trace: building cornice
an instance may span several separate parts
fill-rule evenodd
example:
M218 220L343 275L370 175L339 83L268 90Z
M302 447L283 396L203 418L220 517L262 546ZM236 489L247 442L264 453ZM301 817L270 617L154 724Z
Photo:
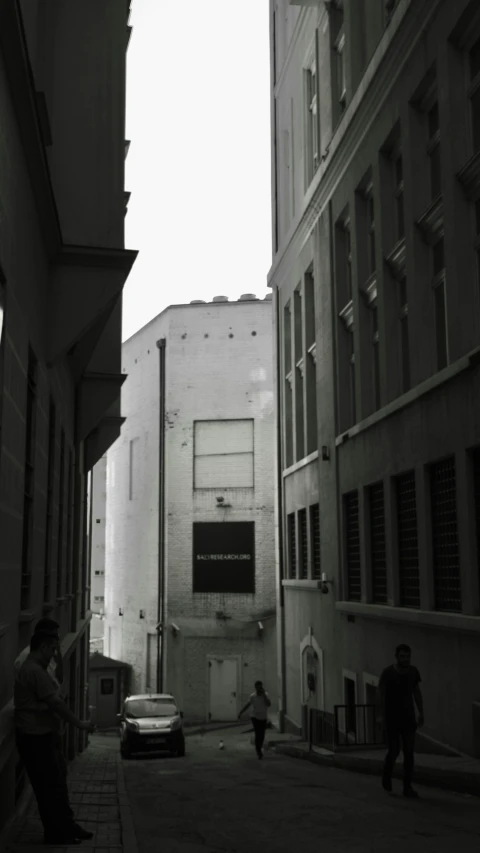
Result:
M390 23L377 47L360 84L333 135L326 159L321 165L305 197L304 207L290 233L287 241L275 258L267 277L268 285L272 287L282 282L295 259L308 239L316 221L328 203L335 189L346 173L356 152L361 146L379 111L386 102L392 89L420 40L431 18L435 15L441 0L415 0L415 14L408 14L413 0L400 0Z

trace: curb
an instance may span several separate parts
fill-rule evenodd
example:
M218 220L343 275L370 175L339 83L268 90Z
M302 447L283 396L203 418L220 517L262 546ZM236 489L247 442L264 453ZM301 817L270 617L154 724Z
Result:
M121 761L118 757L116 764L117 770L117 788L120 817L122 846L124 853L138 853L138 849L131 807L127 796L123 765Z
M332 767L362 774L380 776L383 764L382 760L370 759L357 759L351 756L323 756L299 747L278 744L270 747L277 753L309 761L327 767ZM480 797L480 779L472 778L473 774L469 774L453 771L438 771L433 768L422 767L417 765L415 769L415 782L426 786L473 796ZM395 767L393 775L395 779L402 779L403 775L401 767Z

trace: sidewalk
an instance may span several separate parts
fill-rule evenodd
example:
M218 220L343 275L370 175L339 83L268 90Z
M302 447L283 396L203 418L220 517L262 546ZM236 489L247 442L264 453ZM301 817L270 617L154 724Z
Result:
M95 832L92 840L70 848L55 847L50 849L60 852L87 848L89 853L138 853L130 810L126 795L122 762L119 754L118 737L98 735L91 736L89 745L85 752L76 758L69 767L69 788L71 804L77 821L87 830ZM5 853L33 853L43 847L43 829L37 812L35 799L32 794L23 813L16 817L8 833L4 847Z
M415 783L480 797L480 760L464 755L454 757L426 754L415 754ZM324 766L331 766L360 773L381 776L385 749L333 753L327 750L315 747L310 751L307 743L288 735L280 735L271 742L269 747L282 754L311 761ZM394 773L394 778L401 779L403 770L403 758L400 754Z

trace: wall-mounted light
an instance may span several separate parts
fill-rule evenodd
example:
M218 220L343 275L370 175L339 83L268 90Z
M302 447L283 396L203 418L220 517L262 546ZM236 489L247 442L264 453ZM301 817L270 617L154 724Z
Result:
M120 607L118 612L119 616L123 616L123 608Z
M329 446L322 446L322 461L329 461L330 459L330 451L328 447Z
M327 574L326 573L322 573L321 580L321 591L324 595L329 593L329 586L333 586L333 582L332 580L327 578Z
M142 619L146 618L145 617L145 610L140 610L139 614L139 618Z

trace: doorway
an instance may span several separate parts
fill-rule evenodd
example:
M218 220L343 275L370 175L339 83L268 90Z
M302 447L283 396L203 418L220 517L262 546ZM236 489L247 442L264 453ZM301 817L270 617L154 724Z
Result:
M99 673L97 682L96 711L96 721L97 725L100 729L115 726L116 722L116 716L119 711L118 681L119 671L108 671L104 674Z
M237 657L208 657L208 694L209 698L208 719L215 721L234 721L238 715L238 678L239 666Z

